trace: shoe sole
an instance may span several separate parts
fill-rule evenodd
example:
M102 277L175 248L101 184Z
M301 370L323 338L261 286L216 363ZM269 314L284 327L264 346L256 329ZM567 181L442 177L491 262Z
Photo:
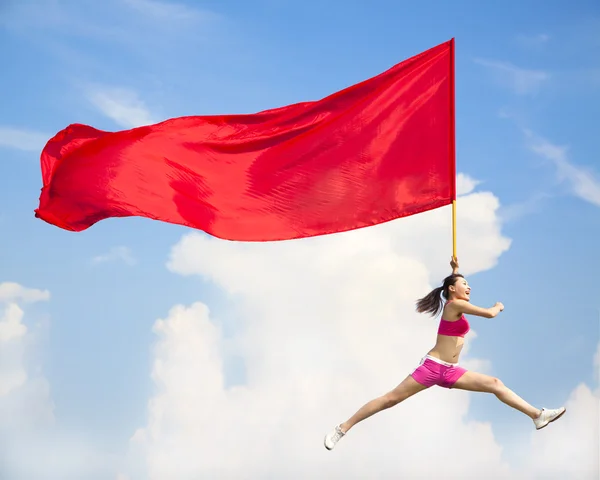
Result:
M544 428L550 424L551 423L557 420L563 416L566 413L567 409L565 408L562 413L561 413L552 419L542 426L538 428L535 429L540 430Z

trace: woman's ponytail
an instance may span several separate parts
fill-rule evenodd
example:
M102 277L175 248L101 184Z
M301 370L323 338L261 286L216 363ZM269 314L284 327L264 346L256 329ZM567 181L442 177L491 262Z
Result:
M416 302L416 308L417 312L422 313L428 313L432 316L436 316L442 309L443 303L441 296L443 291L443 287L437 287L424 297L420 299Z

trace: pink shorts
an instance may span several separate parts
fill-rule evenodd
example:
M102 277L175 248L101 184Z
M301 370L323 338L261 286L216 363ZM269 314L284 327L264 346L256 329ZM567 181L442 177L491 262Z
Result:
M422 359L420 364L411 374L415 381L427 387L437 385L446 388L451 388L455 383L467 370L461 367L456 364L444 362L437 358L427 355Z

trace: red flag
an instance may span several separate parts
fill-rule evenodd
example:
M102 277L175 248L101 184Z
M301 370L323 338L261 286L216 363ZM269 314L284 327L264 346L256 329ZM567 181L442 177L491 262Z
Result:
M125 131L107 132L79 124L70 125L48 141L41 155L43 186L36 216L60 228L79 232L109 217L139 216L192 227L224 239L243 241L270 241L314 236L366 227L450 204L455 197L454 120L454 39L404 61L381 74L317 101L300 103L253 114L181 117Z

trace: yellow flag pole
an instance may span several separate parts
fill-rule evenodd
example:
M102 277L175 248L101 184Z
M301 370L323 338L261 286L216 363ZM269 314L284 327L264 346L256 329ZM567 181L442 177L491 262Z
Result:
M455 259L457 258L456 237L456 200L452 200L452 228L453 250L453 258Z
M449 138L450 145L451 167L451 171L453 186L452 215L452 232L453 254L453 259L457 258L456 222L456 148L455 137L456 133L455 118L455 40L453 37L450 42L450 80L449 84L450 90L450 113L451 111Z

